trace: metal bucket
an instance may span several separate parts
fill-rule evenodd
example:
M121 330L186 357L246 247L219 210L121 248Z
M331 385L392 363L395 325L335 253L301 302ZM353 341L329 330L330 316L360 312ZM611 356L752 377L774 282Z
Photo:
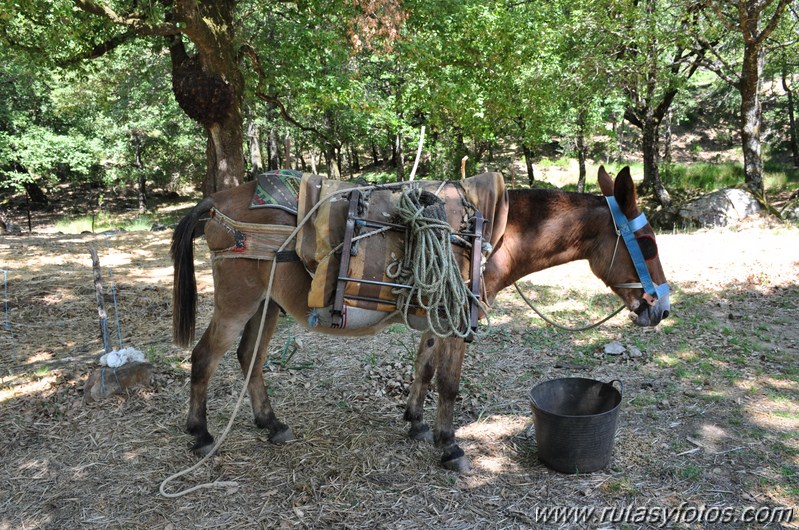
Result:
M588 473L607 467L612 453L623 389L622 381L614 380L607 383L585 378L562 378L543 382L532 388L528 394L535 419L535 430L539 459L550 468L565 473ZM613 385L619 383L620 390Z

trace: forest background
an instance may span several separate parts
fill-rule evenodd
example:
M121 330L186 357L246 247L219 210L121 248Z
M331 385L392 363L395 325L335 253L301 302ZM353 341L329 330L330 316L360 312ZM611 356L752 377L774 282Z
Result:
M42 205L79 184L138 196L138 209L147 210L149 188L177 191L192 185L205 194L239 184L262 170L290 166L343 179L361 175L375 181L407 179L422 126L427 130L420 173L425 178L459 178L464 157L467 175L487 169L502 171L516 185L536 185L536 167L576 159L576 188L582 190L590 163L638 161L641 190L666 208L685 195L686 187L744 186L765 204L769 193L795 189L798 168L796 83L799 79L799 2L787 0L699 0L569 1L403 0L216 1L190 0L75 1L0 0L0 187L3 191L0 213L21 201ZM705 163L677 163L671 152L680 134L684 151ZM95 193L83 203L101 209L105 194ZM726 156L700 156L709 142Z

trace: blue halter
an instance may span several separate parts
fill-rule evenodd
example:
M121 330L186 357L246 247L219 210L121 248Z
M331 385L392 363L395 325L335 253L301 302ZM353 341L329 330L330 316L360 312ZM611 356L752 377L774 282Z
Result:
M605 196L618 234L622 237L628 250L640 280L640 284L624 284L624 287L643 288L645 292L654 298L658 299L670 292L667 282L656 286L651 278L644 258L634 233L648 224L644 212L630 221L621 210L614 196Z

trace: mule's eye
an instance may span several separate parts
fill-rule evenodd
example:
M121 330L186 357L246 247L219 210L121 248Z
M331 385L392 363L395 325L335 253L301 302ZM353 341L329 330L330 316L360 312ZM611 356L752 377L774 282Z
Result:
M653 236L649 235L644 235L636 238L640 248L643 256L646 261L649 261L657 257L658 251L656 242Z

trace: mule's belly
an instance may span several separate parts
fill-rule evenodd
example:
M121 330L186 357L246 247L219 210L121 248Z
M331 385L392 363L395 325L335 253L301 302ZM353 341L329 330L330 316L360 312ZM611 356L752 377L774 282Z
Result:
M314 309L303 315L292 315L307 329L317 332L340 336L368 336L376 334L391 324L400 323L404 320L398 312L388 313L349 307L345 306L345 310L340 323L335 325L332 317L326 308Z
M363 330L362 336L376 333L388 325L396 323L405 323L401 311L386 312L345 305L340 315L334 316L332 306L319 309L311 309L307 319L307 328L325 332L329 329L342 330L348 330L354 333ZM422 316L408 315L408 325L418 331L426 331L428 324L426 318Z

